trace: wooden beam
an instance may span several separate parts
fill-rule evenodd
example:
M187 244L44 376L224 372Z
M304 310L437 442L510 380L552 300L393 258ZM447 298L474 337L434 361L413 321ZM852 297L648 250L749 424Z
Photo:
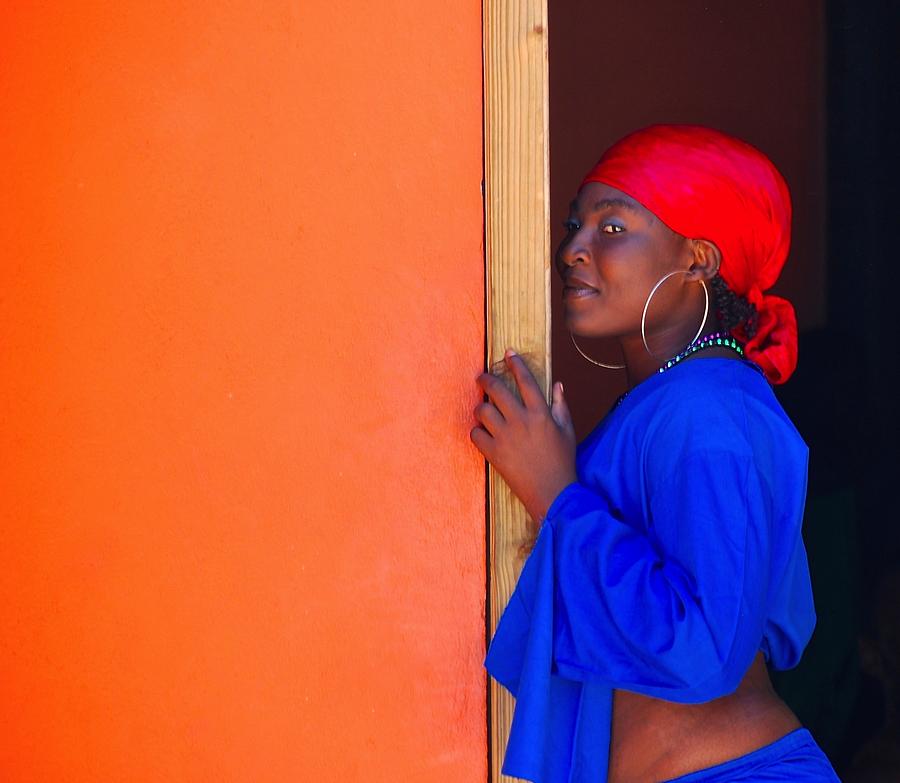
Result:
M525 359L549 399L551 371L550 356L550 324L549 141L547 0L483 0L485 155L485 205L488 366L515 388L504 367L503 352L511 346ZM488 618L491 637L537 534L536 526L499 475L490 467L488 486L490 515L488 529L489 563ZM491 782L514 780L499 773L508 738L514 703L508 692L489 677L489 729L491 748Z

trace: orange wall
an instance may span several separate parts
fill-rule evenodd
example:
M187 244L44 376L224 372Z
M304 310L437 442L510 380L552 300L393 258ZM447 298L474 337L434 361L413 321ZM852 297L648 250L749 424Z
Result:
M484 640L484 462L469 440L484 341L480 2L187 2L62 2L8 6L0 34L0 237L3 261L0 270L0 492L4 538L0 550L0 779L7 781L477 781L486 779Z

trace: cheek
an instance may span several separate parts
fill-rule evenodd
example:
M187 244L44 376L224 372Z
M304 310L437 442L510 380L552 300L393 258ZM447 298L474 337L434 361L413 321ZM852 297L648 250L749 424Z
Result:
M647 242L622 240L622 245L616 248L617 252L606 254L600 274L603 279L623 302L643 302L655 282L664 273L656 258L650 254Z

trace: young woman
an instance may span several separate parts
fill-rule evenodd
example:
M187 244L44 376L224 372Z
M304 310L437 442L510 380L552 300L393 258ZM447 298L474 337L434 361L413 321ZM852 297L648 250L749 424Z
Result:
M565 321L572 336L616 338L623 357L596 363L625 373L628 389L583 442L577 443L561 384L555 384L550 408L520 356L506 352L522 402L495 376L484 372L477 380L490 399L477 406L471 438L541 526L492 641L484 665L517 699L502 772L537 783L657 783L661 781L837 781L826 755L771 686L766 665L779 669L795 667L814 629L815 614L801 527L807 484L807 447L773 394L772 385L787 381L797 363L797 329L793 306L785 299L762 293L776 281L789 251L791 210L788 187L770 160L752 145L714 129L695 125L652 125L629 134L608 149L582 183L571 206L555 265L564 282Z

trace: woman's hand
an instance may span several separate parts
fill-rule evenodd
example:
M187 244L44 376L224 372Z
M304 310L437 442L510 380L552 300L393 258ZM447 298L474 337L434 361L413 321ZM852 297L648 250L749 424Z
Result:
M542 520L553 500L570 483L577 480L575 464L576 436L560 383L554 384L552 407L548 407L538 383L520 356L509 349L504 357L516 382L522 401L498 378L486 372L478 376L477 381L491 400L475 406L475 417L481 424L470 431L470 438L479 450L501 475L535 521Z

